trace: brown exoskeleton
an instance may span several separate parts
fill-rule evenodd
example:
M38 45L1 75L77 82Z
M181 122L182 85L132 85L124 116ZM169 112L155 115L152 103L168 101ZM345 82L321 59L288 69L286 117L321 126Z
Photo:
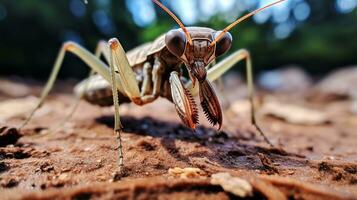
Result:
M52 87L59 71L66 52L71 52L83 60L97 75L93 75L76 86L75 92L81 97L92 103L104 106L114 104L115 110L115 125L114 129L118 139L119 171L123 165L123 157L121 139L120 135L122 126L120 121L119 108L119 102L132 102L138 105L144 105L154 101L160 96L171 100L174 104L178 113L184 124L193 129L198 125L198 114L196 105L192 96L196 94L198 88L201 106L209 121L220 129L222 125L222 111L218 99L210 82L216 80L236 63L242 60L246 60L247 79L251 105L252 123L268 144L272 145L256 123L253 99L253 88L252 65L248 50L239 50L234 53L209 69L206 68L213 61L230 49L232 42L232 36L228 31L242 21L264 9L284 1L280 0L252 12L238 19L222 31L217 31L209 28L199 27L185 27L176 16L157 0L152 0L164 10L179 24L180 28L172 30L161 36L151 43L144 44L126 53L123 49L118 39L114 38L106 42L100 42L94 55L76 43L67 42L62 46L48 81L43 91L38 104L27 119L20 127L24 127L32 117L36 110L40 108ZM182 63L186 66L189 73L189 80L185 80L182 76ZM102 54L108 63L109 67L99 59Z

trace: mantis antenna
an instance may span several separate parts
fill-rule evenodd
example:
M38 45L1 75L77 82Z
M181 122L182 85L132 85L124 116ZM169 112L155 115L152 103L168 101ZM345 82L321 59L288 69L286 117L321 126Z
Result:
M258 9L251 12L238 19L224 29L215 39L210 45L212 47L216 42L220 40L223 35L235 26L241 22L254 15L274 5L286 1L284 0L280 0L275 2Z
M189 33L183 24L170 10L157 0L151 0L160 7L173 18L180 27L184 32L190 45L192 45L192 39L190 35L189 34Z

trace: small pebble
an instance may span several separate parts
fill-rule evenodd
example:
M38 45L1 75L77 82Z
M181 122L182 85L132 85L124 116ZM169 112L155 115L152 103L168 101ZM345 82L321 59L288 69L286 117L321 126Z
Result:
M335 160L335 157L333 156L325 156L324 155L323 160Z
M62 181L67 180L68 176L68 174L60 174L58 177L58 179Z

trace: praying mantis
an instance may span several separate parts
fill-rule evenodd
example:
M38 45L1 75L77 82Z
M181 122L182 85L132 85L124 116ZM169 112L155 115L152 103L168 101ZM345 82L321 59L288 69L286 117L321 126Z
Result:
M195 129L198 123L198 110L193 96L199 93L200 103L209 122L221 128L223 121L221 106L211 83L220 77L238 62L245 60L246 64L247 82L251 107L251 120L252 124L268 144L272 145L257 123L255 115L254 98L254 91L251 56L247 50L243 49L235 52L210 68L207 67L218 57L226 53L230 48L233 41L232 36L228 31L241 22L261 11L286 0L280 0L258 9L238 19L221 31L217 31L207 27L186 27L170 10L157 0L152 0L174 19L180 28L171 30L150 43L144 44L126 53L117 38L112 38L108 42L100 41L94 55L78 44L73 42L65 42L60 50L49 78L43 90L37 105L19 128L26 126L34 114L43 104L54 84L66 53L70 52L76 55L91 68L91 76L79 83L75 88L75 93L89 102L103 106L114 105L114 116L115 120L114 131L117 136L118 146L118 173L121 173L124 166L121 136L122 127L119 110L119 103L130 102L141 106L153 102L159 97L166 98L174 103L177 113L184 124L190 128ZM184 78L182 72L185 66L190 77ZM102 55L109 66L100 59Z

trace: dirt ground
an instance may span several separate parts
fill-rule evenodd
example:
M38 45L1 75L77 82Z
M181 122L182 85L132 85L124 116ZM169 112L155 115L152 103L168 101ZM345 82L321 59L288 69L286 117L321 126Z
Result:
M2 78L3 83L9 84L5 90L0 88L0 124L0 199L196 199L357 199L357 115L352 109L354 102L348 98L311 98L312 89L298 94L259 92L260 105L258 115L258 120L276 148L269 147L251 126L247 103L242 96L234 95L231 106L225 103L224 125L222 131L217 132L201 117L202 125L194 132L182 125L171 103L163 98L153 103L142 107L131 104L122 105L120 109L124 130L122 134L125 170L120 180L114 180L113 176L117 168L116 138L112 131L113 123L113 107L102 108L82 102L70 121L46 135L50 128L56 127L63 119L69 111L74 99L70 92L74 82L59 82L55 90L27 127L18 132L10 127L16 127L22 122L36 102L34 95L39 95L40 85L29 81L11 82ZM221 172L226 172L247 182L253 189L245 195L238 195L229 189L227 179L218 185L213 183L214 176ZM289 119L289 115L298 115L297 111L290 110L287 117L266 105L276 102L283 108L285 104L294 105L307 109L303 111L308 117ZM227 90L245 91L244 85ZM309 109L321 112L309 113Z

